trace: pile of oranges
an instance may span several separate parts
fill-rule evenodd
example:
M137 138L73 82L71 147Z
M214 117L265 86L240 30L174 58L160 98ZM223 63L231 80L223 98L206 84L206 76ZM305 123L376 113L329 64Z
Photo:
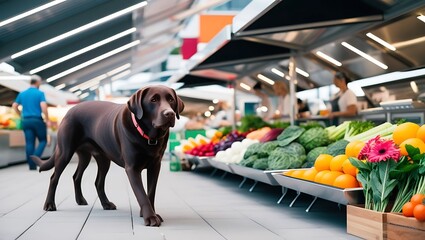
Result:
M424 201L425 199L425 195L423 194L417 193L419 194L415 194L411 197L410 201L403 205L402 210L403 215L407 217L414 217L419 221L425 221L425 205Z
M399 145L401 155L407 156L408 154L405 147L406 144L412 145L414 147L419 148L420 152L423 153L425 152L425 125L419 126L418 124L410 122L406 122L406 123L401 124L396 127L393 133L393 140L395 144Z
M320 154L317 158L313 167L309 169L290 170L290 171L284 173L284 175L305 180L312 181L318 183L332 186L340 188L352 188L359 187L360 185L356 178L357 170L350 162L348 159L349 156L345 154L336 156L334 157L328 154Z

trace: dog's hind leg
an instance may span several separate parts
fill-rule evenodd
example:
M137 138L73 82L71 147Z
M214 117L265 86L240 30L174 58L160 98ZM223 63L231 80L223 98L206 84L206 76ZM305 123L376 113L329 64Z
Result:
M88 166L90 162L91 157L91 153L88 151L79 148L76 152L77 154L79 159L77 168L73 176L75 194L75 198L78 205L86 205L88 204L82 193L81 184L83 174L85 170Z
M116 205L108 200L108 199L105 192L105 182L106 174L108 173L110 166L111 161L105 156L102 154L94 154L94 159L95 157L98 167L98 171L95 183L97 192L103 208L105 210L116 210Z

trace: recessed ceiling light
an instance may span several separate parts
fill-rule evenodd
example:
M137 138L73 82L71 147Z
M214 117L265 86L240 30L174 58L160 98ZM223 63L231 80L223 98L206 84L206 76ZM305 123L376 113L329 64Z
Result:
M299 68L296 68L296 72L304 76L305 77L309 77L310 76L309 73L308 73L305 71Z
M261 80L271 85L274 85L275 82L271 79L261 74L258 74L257 77Z
M109 52L99 56L88 61L78 65L58 74L51 77L47 78L46 82L51 82L81 69L88 66L107 58L121 52L139 44L141 40L137 40L132 42Z
M418 87L415 81L411 81L410 84L411 87L414 93L418 93L419 91Z
M281 77L284 77L285 75L283 72L275 68L272 68L271 71L277 75Z
M71 36L75 35L81 32L97 26L104 23L112 20L126 14L131 12L136 9L143 7L147 5L147 1L146 1L139 3L132 6L119 11L107 16L87 24L60 35L43 42L42 42L31 47L16 53L11 56L12 59L14 59L34 51L64 39Z
M351 45L346 42L342 42L341 44L345 47L361 56L371 62L375 64L383 69L388 69L388 66L379 61L371 56L365 53Z
M114 81L124 77L125 76L129 75L131 72L131 70L127 70L125 71L120 73L112 77L111 76L111 81Z
M29 71L30 74L34 74L56 65L63 62L75 57L92 50L106 44L111 42L122 37L132 33L136 31L136 28L132 28L122 32L103 40L91 45L60 58L48 63L36 68Z
M387 48L393 51L397 50L396 49L394 46L380 38L373 34L369 32L365 35L367 36L378 43Z
M90 95L87 91L86 93L84 93L80 95L80 99L83 99L89 96Z
M62 83L62 84L55 86L55 89L60 90L66 87L66 84Z
M240 83L240 87L241 87L246 90L249 91L251 90L251 87L248 85L244 83Z
M329 62L337 66L342 66L342 63L326 54L320 51L318 51L317 50L316 55Z
M0 27L4 26L11 23L26 17L41 11L56 5L65 1L66 0L56 0L43 5L28 11L20 14L11 18L4 20L0 22Z

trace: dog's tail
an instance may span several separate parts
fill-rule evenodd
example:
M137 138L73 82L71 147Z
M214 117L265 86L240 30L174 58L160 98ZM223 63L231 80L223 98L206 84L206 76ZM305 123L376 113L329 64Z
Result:
M39 168L39 172L46 171L52 169L54 166L54 155L52 155L49 159L44 161L37 156L32 155L32 156L29 157L41 168Z

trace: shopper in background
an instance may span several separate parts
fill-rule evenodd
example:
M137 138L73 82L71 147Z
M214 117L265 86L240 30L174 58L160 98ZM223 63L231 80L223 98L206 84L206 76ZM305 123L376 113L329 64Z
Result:
M30 158L31 155L35 155L41 157L47 142L47 129L46 124L49 121L45 94L38 89L41 84L41 77L34 75L30 82L30 87L26 90L18 94L18 95L15 101L12 105L13 109L21 116L23 129L25 135L26 147L26 155L28 164L30 170L36 170L37 166ZM39 145L35 147L35 140L38 139ZM20 104L22 107L22 113L18 107ZM43 112L46 123L43 120L42 114Z
M308 104L299 98L297 98L298 112L297 118L306 118L310 117L310 110Z
M224 101L219 101L217 104L217 111L213 118L209 118L211 119L206 123L211 127L214 128L219 128L225 126L231 126L233 122L233 114L228 103Z
M356 116L357 112L357 98L353 91L349 89L347 85L349 80L345 74L341 72L338 72L334 74L333 82L340 90L334 97L331 101L332 110L329 114L328 117L333 120L333 124L338 124L344 120L344 118L348 118L351 117Z
M268 121L269 120L273 117L274 112L273 111L272 106L269 95L264 92L262 86L263 85L259 82L257 82L253 87L254 94L260 98L260 102L259 106L263 111L263 107L267 108L267 111L262 114L261 114L264 119L264 120Z
M280 81L276 81L273 86L273 88L274 92L277 97L277 107L273 118L276 119L284 117L289 117L290 112L291 110L290 99L290 95L288 89L288 87L284 82Z

